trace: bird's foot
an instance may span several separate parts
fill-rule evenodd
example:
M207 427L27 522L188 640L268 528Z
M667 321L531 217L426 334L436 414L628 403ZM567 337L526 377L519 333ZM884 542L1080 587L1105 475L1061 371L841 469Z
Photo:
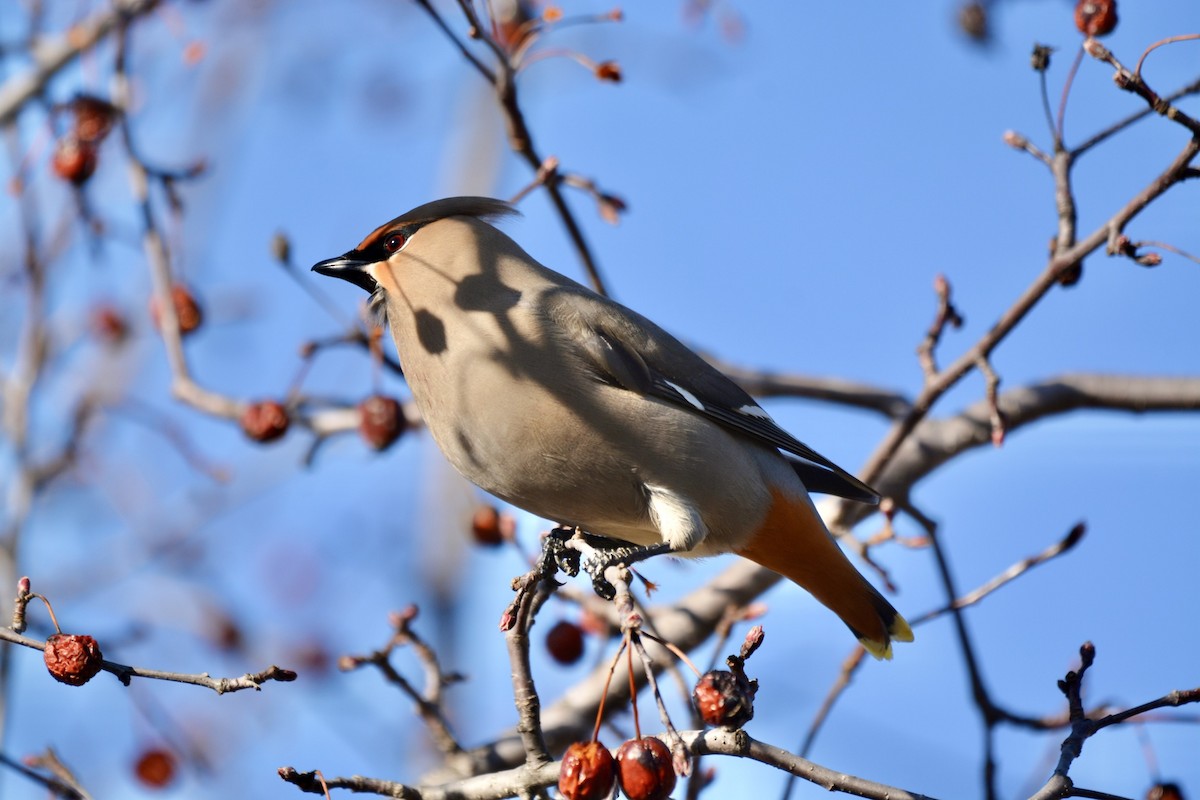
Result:
M569 543L578 533L575 528L567 527L556 527L549 532L543 544L541 562L547 566L552 563L556 568L571 578L579 574L580 564L582 554L579 549L572 547Z
M631 545L623 543L614 544L612 540L606 540L609 546L604 549L596 548L582 563L582 568L592 578L593 590L605 600L614 599L617 590L605 576L608 567L620 565L629 566L657 555L672 552L671 545L664 543L648 546Z
M591 534L572 527L557 527L550 531L544 542L540 565L543 570L551 570L551 565L571 577L577 576L581 570L591 576L594 592L604 599L611 600L616 596L616 589L605 577L605 572L609 567L623 564L629 566L654 556L672 551L670 545L665 543L649 546L634 545L624 541Z

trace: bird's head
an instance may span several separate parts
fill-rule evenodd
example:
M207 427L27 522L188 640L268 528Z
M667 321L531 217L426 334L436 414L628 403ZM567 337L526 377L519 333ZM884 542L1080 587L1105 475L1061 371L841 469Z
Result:
M450 217L468 217L488 221L518 213L509 203L491 198L467 196L441 199L418 207L376 228L353 249L339 256L321 261L311 268L319 274L340 278L356 285L370 293L374 293L381 287L375 271L381 266L396 259L421 239L421 230L431 223Z

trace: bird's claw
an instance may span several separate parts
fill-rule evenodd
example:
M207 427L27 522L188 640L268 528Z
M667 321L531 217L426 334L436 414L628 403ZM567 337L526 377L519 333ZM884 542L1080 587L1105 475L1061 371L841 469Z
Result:
M592 578L593 591L604 600L612 600L616 595L616 587L604 576L609 567L623 564L628 566L652 556L672 551L666 543L645 547L591 534L568 527L559 527L552 530L546 538L543 546L542 561L547 567L551 564L571 578L584 571ZM571 544L571 540L579 536L589 546L582 549L590 550L585 559L581 550Z
M629 566L650 557L665 552L670 552L669 546L655 545L647 547L634 545L617 545L602 551L597 551L582 563L582 569L592 577L593 589L602 599L611 600L616 596L616 587L604 576L609 567L620 565Z
M571 528L560 527L551 530L545 541L543 551L543 558L552 561L556 568L572 578L579 574L581 554L577 549L568 546L567 542L575 535L575 530Z

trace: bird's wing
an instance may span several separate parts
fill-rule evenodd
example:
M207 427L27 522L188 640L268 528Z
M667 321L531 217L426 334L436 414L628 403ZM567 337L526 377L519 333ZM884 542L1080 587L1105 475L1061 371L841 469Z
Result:
M879 495L871 488L785 431L746 391L668 333L640 315L578 286L560 286L548 291L545 297L547 318L555 330L564 335L600 380L662 400L703 416L732 431L799 457L787 459L808 489L867 503L878 503Z

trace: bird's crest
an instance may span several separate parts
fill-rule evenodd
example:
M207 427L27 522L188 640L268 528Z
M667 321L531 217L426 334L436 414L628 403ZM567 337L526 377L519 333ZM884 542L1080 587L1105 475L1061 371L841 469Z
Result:
M506 216L520 215L519 211L506 201L476 196L463 196L439 199L417 207L399 216L376 228L358 245L357 250L362 251L369 247L375 239L384 233L408 226L420 226L440 219L457 216L473 217L490 222Z

